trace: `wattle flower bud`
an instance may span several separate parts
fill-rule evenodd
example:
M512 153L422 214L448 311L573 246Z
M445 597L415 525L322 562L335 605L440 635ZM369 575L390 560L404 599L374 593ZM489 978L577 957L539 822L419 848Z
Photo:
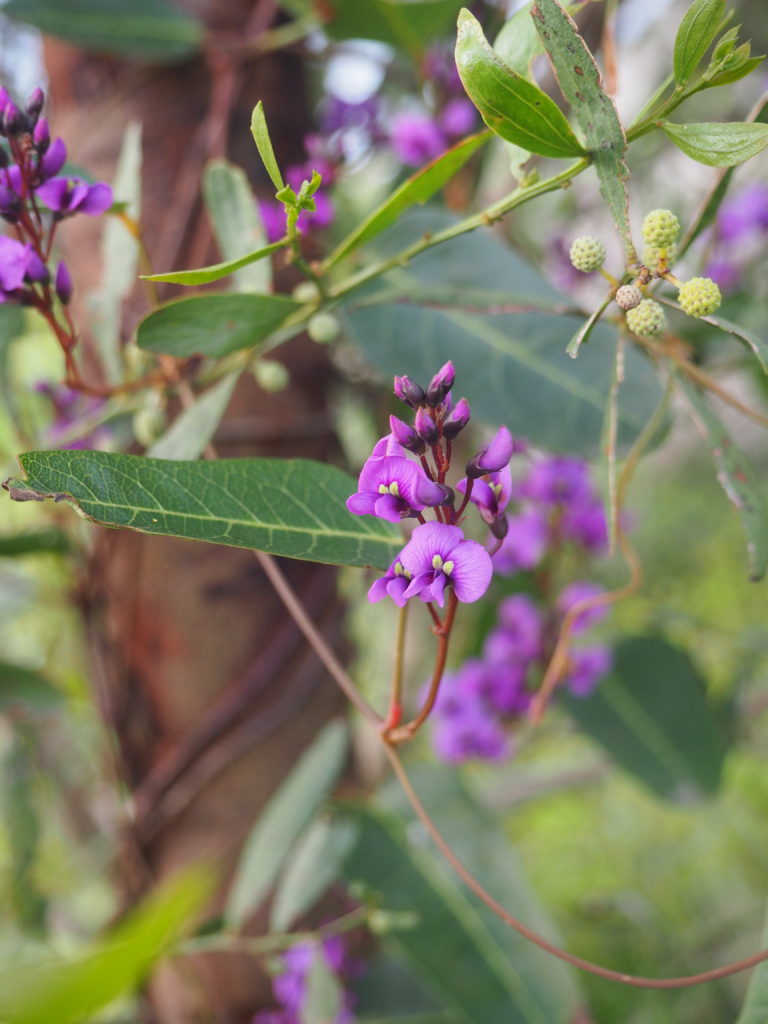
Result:
M430 382L427 389L426 396L427 403L431 406L435 406L439 405L450 390L453 385L455 378L455 370L452 363L448 360L434 376Z
M413 381L407 376L394 377L394 395L412 408L416 409L425 402L425 394L420 385Z
M73 291L73 283L71 275L65 263L60 261L57 268L55 279L55 290L58 297L63 305L67 305L71 299Z
M425 408L419 408L416 412L414 424L417 434L429 445L436 445L439 439L439 432L436 424Z
M445 418L443 422L443 435L449 440L454 439L468 423L471 415L469 404L465 398L461 398Z
M36 121L43 108L45 97L43 90L39 87L36 87L28 98L25 108L27 115L34 121Z
M418 435L413 427L393 415L389 419L391 432L398 444L407 450L419 455L423 453L426 449L426 445L423 439Z

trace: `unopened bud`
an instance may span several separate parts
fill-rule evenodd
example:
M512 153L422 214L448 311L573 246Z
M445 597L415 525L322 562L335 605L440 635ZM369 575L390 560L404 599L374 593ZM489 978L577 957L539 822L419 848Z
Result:
M284 390L290 384L290 374L283 364L275 360L268 360L262 359L257 362L253 369L254 376L261 389L268 392L278 392Z
M25 106L25 110L28 116L34 121L36 121L42 110L45 100L45 95L41 87L36 87L28 98Z
M407 376L396 376L394 379L394 393L396 397L415 410L424 403L426 397L424 390Z
M43 261L36 253L33 252L28 256L27 261L25 277L29 282L45 284L49 283L50 279L50 273L47 266Z
M508 428L502 425L488 446L472 458L466 465L466 473L468 478L476 479L490 472L496 472L504 468L509 462L514 450L514 443Z
M435 445L439 438L439 432L435 422L425 408L419 408L416 412L414 424L417 434L429 445Z
M33 132L33 143L38 153L42 155L47 151L50 144L50 133L47 118L43 117L36 122Z
M41 181L45 181L57 174L59 170L63 167L67 157L67 153L66 146L61 138L55 138L52 143L40 160L39 171L39 176Z
M509 523L507 518L504 514L492 520L489 524L489 529L494 538L502 541L507 534L509 527Z
M451 361L447 361L433 377L428 386L426 393L426 400L429 405L434 407L440 404L448 393L453 385L455 378L455 370Z
M445 418L443 422L443 435L449 440L453 440L464 428L469 421L471 414L469 404L465 398L461 398Z
M3 115L3 126L8 137L13 137L23 132L26 124L26 119L17 106L10 100L6 106Z
M313 315L309 320L307 324L307 333L312 340L319 344L327 344L335 340L340 335L340 325L336 315L326 311L322 311Z
M411 426L393 415L389 419L391 432L397 443L407 450L415 454L419 455L425 452L426 448L425 441L417 434L415 429Z
M73 291L73 283L71 275L65 263L60 261L57 268L55 279L55 291L60 301L63 305L67 305L71 299Z
M21 201L17 194L12 190L0 185L0 216L12 223L17 220L21 207Z

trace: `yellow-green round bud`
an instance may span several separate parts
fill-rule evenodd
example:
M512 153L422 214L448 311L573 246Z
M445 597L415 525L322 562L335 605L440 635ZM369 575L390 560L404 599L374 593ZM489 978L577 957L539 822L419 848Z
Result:
M275 360L260 359L253 368L253 373L258 385L266 392L278 392L284 390L290 384L290 374L283 364Z
M570 248L570 261L575 268L584 273L588 273L598 270L603 266L606 256L605 248L602 242L592 236L582 236L574 240Z
M716 311L721 304L722 299L720 290L717 284L711 278L695 277L681 285L678 296L678 302L685 313L693 317L702 317L710 315Z
M654 245L645 245L643 252L643 264L651 270L656 271L659 265L662 248ZM666 261L668 267L673 265L677 257L677 245L674 243L665 247Z
M643 336L653 336L661 334L665 326L665 316L664 311L660 304L651 299L643 299L636 307L627 311L626 316L626 324L633 333Z
M635 285L627 284L618 288L615 297L616 303L622 310L627 311L636 308L641 302L643 298L642 291Z
M660 248L667 248L676 242L680 231L680 224L678 218L671 211L664 209L657 209L647 213L642 226L642 233L645 243Z
M307 324L307 332L312 340L320 344L326 344L335 340L338 336L340 332L340 325L338 319L332 313L321 311L311 317Z

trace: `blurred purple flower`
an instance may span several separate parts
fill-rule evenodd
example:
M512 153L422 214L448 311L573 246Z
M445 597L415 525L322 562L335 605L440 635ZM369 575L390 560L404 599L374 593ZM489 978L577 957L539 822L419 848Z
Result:
M509 755L509 741L501 725L479 696L475 696L470 692L463 692L461 699L450 703L448 712L442 708L436 713L432 735L432 741L436 754L446 762L456 764L475 758L497 761ZM443 688L452 689L451 676L443 681Z
M522 491L527 498L546 504L561 504L584 501L592 498L593 492L586 463L578 459L555 456L533 463L527 478L522 485Z
M512 486L511 470L508 465L500 470L474 480L473 487L470 497L471 502L477 506L482 518L486 523L490 523L497 519L504 511L510 499ZM467 483L466 478L459 481L456 486L456 490L465 494Z
M424 59L424 73L426 78L435 83L448 93L460 94L464 91L456 65L452 49L444 44L434 44L427 52Z
M400 161L407 166L419 167L438 156L446 147L446 140L436 121L426 113L414 112L403 112L393 118L390 134L390 141Z
M493 556L494 565L497 571L504 575L512 575L521 571L528 571L537 567L543 558L549 539L549 529L546 517L537 509L531 508L509 518L509 529L500 547Z
M61 217L69 216L79 212L94 216L100 215L111 207L113 200L112 188L104 183L89 184L82 179L76 177L64 178L53 177L36 188L36 194L47 206Z
M32 252L31 247L6 236L0 236L0 303L6 302L9 296L22 286Z
M607 526L604 509L600 500L593 499L588 501L578 502L566 507L563 514L561 525L563 536L590 551L595 552L602 550L607 546L608 538Z
M560 613L564 615L577 603L604 593L604 588L597 584L590 581L574 581L565 588L558 597L557 606ZM583 632L604 619L608 612L608 607L605 603L585 610L576 617L572 629L574 633Z
M438 117L439 126L447 138L451 140L460 138L469 134L475 126L477 119L477 112L475 107L468 99L456 98L445 104Z
M523 594L518 594L505 599L498 608L498 626L488 636L484 650L484 657L492 662L529 662L542 654L543 622L541 612L531 598Z
M63 385L55 385L45 381L40 381L34 386L37 393L45 397L51 404L54 414L53 420L46 433L46 443L51 447L67 449L97 449L105 447L111 438L110 432L106 427L100 426L78 437L71 439L74 430L79 422L96 414L103 408L104 400L95 397L84 395Z
M768 228L768 186L761 183L754 183L743 188L740 192L725 200L718 211L717 220L718 231L721 238L727 241L737 241L746 235Z
M263 199L259 199L257 204L259 213L268 243L276 242L286 234L286 220L285 209L281 203Z
M352 128L373 131L376 124L379 112L379 105L376 97L372 96L361 102L350 103L330 94L325 101L321 120L322 132L328 135Z
M723 293L731 293L737 290L740 284L743 272L743 268L737 260L723 255L719 255L712 258L708 263L705 269L705 275L713 279L718 285Z
M581 697L587 697L593 692L598 683L612 668L613 658L611 649L603 645L573 650L570 655L571 665L566 681L567 687L574 696Z

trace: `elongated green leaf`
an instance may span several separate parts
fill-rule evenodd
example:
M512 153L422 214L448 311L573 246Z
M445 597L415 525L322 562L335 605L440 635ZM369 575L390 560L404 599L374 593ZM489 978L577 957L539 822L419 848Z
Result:
M140 58L152 62L169 63L187 58L200 48L203 35L202 25L165 0L11 0L3 6L4 15L32 25L44 33L55 36L87 49Z
M578 31L576 24L556 0L536 0L532 9L532 17L551 62L562 91L584 135L588 151L594 163L602 195L609 207L630 260L634 254L629 223L626 183L628 171L625 161L626 137L612 98L605 92L601 75L593 56Z
M673 65L675 78L678 84L683 85L688 81L716 36L725 11L725 0L695 0L688 9L680 24L675 40Z
M251 132L265 168L276 190L279 191L285 187L282 176L275 157L265 117L262 101L259 101L252 112L251 127Z
M585 699L563 695L562 700L581 729L601 745L622 768L636 777L659 796L674 800L687 801L714 794L719 786L728 740L722 717L708 704L705 684L698 670L686 652L658 636L627 638L617 646L613 672L601 682L593 695Z
M735 338L753 353L764 372L768 374L768 342L740 325L718 316L701 317L702 321L714 326Z
M178 284L192 286L204 284L219 280L232 274L237 271L261 260L284 247L288 239L282 239L243 256L220 263L197 269L182 271L171 271L164 273L142 276L145 280Z
M173 301L160 306L141 321L137 333L137 342L140 348L159 353L183 357L199 354L211 357L220 357L236 350L254 347L274 332L292 312L299 308L299 304L286 297L275 295L231 294L215 294L195 296Z
M356 839L357 833L354 823L344 820L331 821L319 817L310 824L295 846L280 877L273 901L270 921L272 930L279 933L288 931L294 924L330 887L340 877L342 864Z
M165 434L147 450L146 455L155 458L178 460L192 460L198 458L214 435L219 424L228 406L240 373L236 371L227 375L196 399L194 403L180 414Z
M60 530L53 528L36 531L29 531L17 534L0 536L0 557L16 557L40 553L67 554L71 549L71 544L67 534Z
M768 125L759 123L717 122L686 124L674 124L665 120L661 125L663 131L672 142L687 155L698 162L712 167L730 167L744 162L764 150L768 144Z
M91 1021L98 1011L107 1006L119 996L133 992L152 965L189 926L192 916L197 913L210 890L210 877L198 869L187 872L169 882L146 900L129 918L102 941L78 957L56 959L51 956L32 964L5 964L0 972L0 1018L6 1024L38 1024L55 1021L60 1024Z
M240 928L257 908L272 885L291 848L336 783L345 761L347 748L346 725L340 721L334 721L324 728L305 752L262 812L244 845L226 903L225 916L228 925Z
M531 16L532 0L525 5L516 11L505 23L494 42L494 50L509 68L530 79L530 65L534 58L545 51Z
M399 48L416 55L422 52L426 43L434 38L448 35L455 23L456 14L462 5L463 0L376 0L331 0L327 7L328 15L324 22L324 32L334 40L361 38L377 40Z
M267 243L265 231L249 181L243 170L225 160L217 159L209 162L205 167L202 187L204 199L218 245L226 261L233 261L265 248ZM268 293L272 291L272 270L270 261L258 259L255 263L244 266L235 272L232 284L233 290L244 292Z
M764 962L755 968L751 975L744 1003L739 1016L735 1024L764 1024L768 1019L768 963ZM768 914L767 912L761 947L765 949L768 944Z
M338 979L331 969L321 945L317 944L313 951L312 963L307 977L305 998L300 1011L300 1024L330 1024L337 1020L343 1004L344 992Z
M592 332L605 310L612 300L612 296L610 294L593 312L573 336L566 347L566 353L573 358L577 358L582 344L588 341Z
M507 66L489 45L478 22L470 12L463 8L459 17L456 50L456 62L465 90L489 128L502 138L536 154L553 157L581 156L585 152L560 109L538 86Z
M768 567L768 509L765 496L752 469L743 453L734 444L728 433L699 389L685 378L678 376L675 381L684 394L691 408L694 419L709 445L716 468L718 481L739 515L746 539L750 580L755 581L762 579Z
M37 671L0 660L0 713L20 707L33 711L47 711L60 707L63 701L63 694Z
M348 236L337 247L327 260L326 265L331 266L396 222L402 212L415 204L423 204L435 195L465 164L469 159L491 137L487 131L469 137L439 156L404 182Z
M157 534L266 551L273 554L335 564L388 566L402 544L398 530L374 517L350 515L344 501L356 489L354 480L334 467L306 460L236 459L205 462L177 462L111 453L69 450L27 453L18 459L28 478L4 482L14 500L67 500L94 522Z

